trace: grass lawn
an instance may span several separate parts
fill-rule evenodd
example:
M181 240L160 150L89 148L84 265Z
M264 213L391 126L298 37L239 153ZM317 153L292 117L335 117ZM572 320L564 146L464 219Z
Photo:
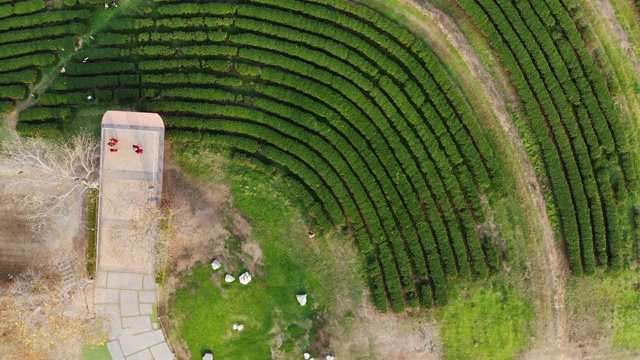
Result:
M105 345L94 347L88 345L84 345L82 355L82 360L112 360L108 350L107 346Z
M459 284L453 287L458 293L446 307L437 310L445 359L513 359L529 345L530 334L529 325L533 317L533 310L500 275L491 279L473 284Z
M332 311L332 301L337 301L333 285L341 278L335 272L357 277L359 273L345 268L339 269L326 263L332 260L332 248L323 243L327 238L316 237L312 247L299 212L289 204L289 200L283 195L282 183L250 167L241 160L232 160L225 163L223 171L226 183L231 187L233 198L233 207L241 211L252 225L252 237L262 249L264 266L259 266L258 271L264 274L252 274L253 280L247 285L241 285L238 281L228 284L224 282L225 267L214 272L208 264L198 264L192 270L192 274L182 279L183 288L176 292L175 300L170 306L169 315L179 323L177 330L188 346L193 358L200 358L205 351L213 351L214 358L229 359L268 359L272 357L272 349L277 349L288 357L309 350L314 335L323 324L324 315ZM203 160L206 153L190 147L182 147L175 156L177 163L194 176L205 178L214 171ZM297 303L296 294L308 293L308 304L303 307ZM229 237L226 246L231 249L240 249L237 238ZM239 332L232 329L233 323L244 324L244 330ZM212 282L211 277L217 277L222 286L217 286ZM353 286L353 296L360 296L358 286ZM236 279L243 271L232 272Z

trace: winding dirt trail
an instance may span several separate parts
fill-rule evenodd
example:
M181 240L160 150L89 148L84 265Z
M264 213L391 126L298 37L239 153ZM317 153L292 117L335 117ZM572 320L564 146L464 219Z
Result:
M534 291L545 299L537 315L540 320L541 329L539 329L538 340L531 352L523 356L527 358L536 358L543 354L562 357L569 348L568 315L566 309L566 300L565 277L567 272L561 251L556 244L554 234L549 219L541 187L535 173L518 130L512 120L499 87L495 80L483 65L457 24L446 14L429 4L410 0L397 0L401 3L421 12L432 20L459 54L470 71L482 88L500 125L508 136L510 144L518 157L521 174L518 186L530 196L536 215L535 224L542 242L538 247L538 268L533 270L541 272L540 283ZM406 10L403 14L414 25L424 27L420 20Z

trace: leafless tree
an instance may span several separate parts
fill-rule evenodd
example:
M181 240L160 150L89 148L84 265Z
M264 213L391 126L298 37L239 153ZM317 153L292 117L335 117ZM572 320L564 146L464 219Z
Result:
M35 229L41 229L51 216L63 217L69 212L69 207L79 203L78 199L86 190L99 187L99 143L94 137L87 133L80 133L66 142L56 142L37 137L33 138L20 138L15 132L11 138L3 143L0 149L4 161L12 161L25 168L24 177L8 185L13 191L17 206L25 211L27 218Z

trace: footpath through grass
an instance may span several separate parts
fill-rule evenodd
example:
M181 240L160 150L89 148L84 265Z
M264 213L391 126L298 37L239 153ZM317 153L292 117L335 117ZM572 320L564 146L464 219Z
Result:
M230 284L224 283L225 267L213 272L209 264L198 264L192 270L192 274L182 279L182 288L178 290L168 314L179 323L177 330L186 343L193 358L200 358L205 351L212 351L216 359L270 359L273 350L287 357L302 357L302 352L309 350L315 335L323 325L325 316L331 316L332 301L336 298L332 285L338 281L337 271L350 276L358 273L328 265L324 259L332 259L331 248L326 246L311 246L310 241L321 242L327 240L322 238L308 239L306 228L296 208L289 205L289 201L283 194L282 183L254 169L241 160L232 160L224 165L222 170L233 193L233 207L242 212L251 223L252 231L251 235L261 248L264 266L259 266L249 285L241 285L237 280ZM214 171L213 165L203 161L207 154L192 147L181 147L175 156L177 163L188 172L197 177L206 178ZM230 237L227 241L226 247L240 251L241 239ZM306 306L299 306L295 294L308 293L308 302ZM244 330L239 332L232 329L234 323L245 325ZM365 287L361 282L362 289L354 286L356 295ZM244 270L231 272L237 278ZM211 278L216 278L221 285L215 285Z

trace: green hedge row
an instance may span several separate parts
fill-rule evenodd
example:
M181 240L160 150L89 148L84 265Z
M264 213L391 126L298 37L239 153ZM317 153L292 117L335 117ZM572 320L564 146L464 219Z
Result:
M0 31L15 29L37 27L45 26L49 24L82 19L88 19L91 15L91 11L87 9L80 10L54 10L33 14L31 15L17 16L4 19L0 22Z
M0 99L5 99L22 100L26 98L28 93L28 89L22 85L4 85L0 87Z
M49 53L41 54L29 55L17 58L12 58L11 61L0 61L0 73L12 71L26 68L31 67L44 67L49 65L56 61L56 55Z
M30 107L20 112L19 117L19 121L30 121L28 122L36 121L65 120L69 119L73 114L72 108L48 107Z
M194 72L192 73L175 73L153 74L144 74L141 76L142 82L145 86L179 85L179 84L202 85L208 84L233 87L239 87L243 85L242 80L234 77L223 76L207 73L200 73Z
M119 57L137 56L160 57L170 57L175 55L177 51L174 47L163 45L145 45L132 48L125 48L119 49Z
M41 38L50 38L63 35L70 35L83 34L86 30L86 26L84 23L76 22L66 23L66 24L18 30L3 32L0 38L0 44L30 40Z
M237 97L235 94L220 89L212 88L203 88L183 87L181 88L168 88L161 90L160 94L164 98L172 98L190 100L188 99L222 102L235 102Z
M9 16L13 15L13 6L10 4L3 4L5 5L0 5L0 19L3 18L9 17Z
M173 18L163 18L156 21L156 28L163 28L176 29L183 28L206 28L227 27L232 25L234 19L228 18L202 17L182 18L177 17Z
M12 4L6 4L0 6L0 18L8 17L14 15L21 15L33 13L41 10L45 8L45 4L44 0L26 0Z
M65 91L67 90L90 89L101 87L117 87L123 85L138 85L140 81L140 76L136 74L123 74L121 75L101 75L81 77L60 77L55 80L52 85L52 89Z
M192 69L201 69L205 70L207 69L219 72L225 72L229 70L231 64L226 60L210 60L188 59L181 59L179 60L150 60L140 61L138 65L140 71L148 72L149 71L171 70Z
M71 92L62 94L56 93L47 93L40 96L39 101L40 105L48 106L65 105L81 105L91 103L95 103L96 101L103 102L108 102L114 97L112 91L103 89L99 90L90 89L83 92ZM131 90L137 94L136 100L140 95L139 89L123 89L119 88L114 91L118 94L132 94L126 91ZM125 99L132 99L134 98L121 95Z
M235 14L237 5L230 3L221 3L186 3L165 5L158 7L157 12L161 15L178 15L180 16L197 14L214 15L230 15Z
M65 38L48 39L17 43L5 44L0 47L0 61L13 61L11 60L2 60L5 58L15 57L35 52L50 51L58 51L64 49L73 49L76 43L76 39L73 37L63 37Z
M0 114L7 114L13 111L14 107L14 103L11 101L0 101Z
M4 73L0 73L0 84L9 84L16 83L31 84L35 83L38 77L38 71L34 69L29 69L27 70L23 70L14 72Z
M34 123L21 121L16 124L16 129L20 134L22 136L30 137L41 136L39 137L55 138L61 136L62 133L58 122L36 122Z
M132 72L136 70L136 67L134 63L118 61L90 62L90 59L88 63L78 63L76 62L67 64L66 69L66 75L71 76L91 75L98 74L108 74Z

